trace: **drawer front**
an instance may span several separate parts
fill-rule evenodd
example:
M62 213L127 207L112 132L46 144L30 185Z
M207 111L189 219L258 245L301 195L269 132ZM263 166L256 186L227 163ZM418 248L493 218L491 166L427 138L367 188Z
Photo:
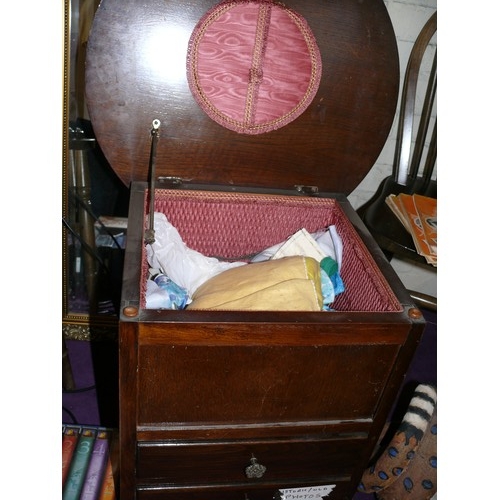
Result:
M138 488L136 496L137 500L281 500L280 492L286 490L291 496L288 498L293 498L293 492L296 499L319 500L351 500L354 493L351 483L344 481L337 481L330 483L288 483L280 485L269 485L265 487L247 486L240 486L220 488L184 488L186 489L164 487L150 488ZM328 495L321 495L326 491L333 486Z
M308 479L324 480L333 477L349 477L363 453L363 449L367 442L365 438L349 436L345 438L314 440L269 440L255 441L243 440L223 442L146 442L138 444L137 481L155 481L177 485L200 484L222 484L247 482L251 484L262 482Z
M227 422L257 423L286 421L343 420L372 418L396 358L399 345L307 346L207 346L185 345L139 345L138 380L138 425L146 425L165 422L187 424L192 423Z

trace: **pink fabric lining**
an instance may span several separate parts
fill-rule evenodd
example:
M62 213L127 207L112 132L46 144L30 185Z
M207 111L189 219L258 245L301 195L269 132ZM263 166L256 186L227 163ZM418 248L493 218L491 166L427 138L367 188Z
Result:
M387 282L376 265L371 255L339 205L334 199L272 195L157 189L155 193L155 211L164 212L170 223L174 225L187 245L205 255L230 260L248 260L255 254L270 246L283 241L298 230L304 228L312 233L335 224L344 245L341 275L347 290L335 299L334 308L339 311L365 311L369 312L400 311L401 307ZM147 274L147 259L144 251L143 258L143 279L141 307L145 307L145 281ZM146 215L143 223L146 229L147 221Z
M318 89L321 76L321 56L312 32L303 17L282 5L269 0L251 0L247 1L225 1L211 9L200 21L193 32L189 45L187 62L188 82L193 95L200 106L211 118L224 127L240 133L257 134L277 129L289 123L301 114L312 101Z

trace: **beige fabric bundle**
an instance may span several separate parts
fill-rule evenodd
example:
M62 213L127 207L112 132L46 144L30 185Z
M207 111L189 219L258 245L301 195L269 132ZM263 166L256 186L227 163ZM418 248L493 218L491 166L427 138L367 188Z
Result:
M245 265L225 271L211 278L197 288L187 309L220 310L250 310L257 311L272 310L295 311L322 311L322 300L320 269L319 263L314 258L299 256L292 256L279 259Z

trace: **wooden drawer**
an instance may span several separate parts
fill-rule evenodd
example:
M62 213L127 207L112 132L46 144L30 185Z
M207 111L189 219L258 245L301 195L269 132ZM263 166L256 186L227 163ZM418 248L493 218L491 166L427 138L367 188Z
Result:
M136 496L137 500L280 500L280 490L296 489L297 494L302 494L302 498L307 498L307 492L312 496L314 491L312 488L335 485L335 486L328 496L323 497L324 500L351 500L352 485L348 482L341 480L337 480L331 483L323 484L307 482L297 483L290 482L285 484L277 484L264 486L244 485L225 487L218 486L214 488L203 488L193 487L180 489L166 486L152 487L139 487ZM319 500L319 496L310 497Z
M415 309L387 262L373 256L380 252L364 232L347 202L336 199L290 199L284 196L237 194L237 207L233 206L233 196L211 192L208 202L205 193L165 190L155 192L158 208L169 215L193 214L198 205L210 212L224 206L228 216L234 211L240 213L238 227L248 227L247 221L259 220L260 213L291 212L304 217L304 225L312 231L334 222L344 241L343 275L346 291L335 300L336 312L150 310L143 307L147 263L144 254L142 231L144 225L145 185L134 185L130 229L128 237L120 329L120 362L121 500L151 499L200 500L273 499L278 489L311 485L338 484L330 498L351 498L362 471L369 459L424 326L420 313ZM200 228L211 228L208 222L192 227L180 216L174 221L184 236L191 235L190 245L205 254L219 255L218 241L230 242L231 234L197 235ZM263 478L249 480L244 473L253 456L267 468ZM338 434L336 427L350 426L349 434ZM298 434L288 429L301 426L309 431ZM330 429L328 434L317 429L321 423ZM271 241L253 243L265 248Z
M289 199L285 196L211 193L207 201L206 193L165 190L155 192L157 205L186 237L191 234L190 246L208 255L221 255L218 241L231 242L231 234L198 235L200 228L210 228L209 220L191 227L181 216L195 213L198 206L219 213L224 205L228 219L233 212L239 213L238 227L245 228L260 215L286 211L304 218L304 226L312 231L334 222L344 242L343 275L346 291L335 300L336 312L148 310L143 305L147 269L142 234L144 224L145 186L135 185L132 198L131 225L128 237L120 329L120 362L121 500L166 498L178 500L273 499L278 489L311 485L339 484L328 498L351 498L373 449L425 324L387 262L374 258L379 251L364 231L348 203L337 199ZM244 473L253 456L267 468L263 478L249 479ZM317 431L320 423L331 430L351 424L350 435ZM299 434L287 431L294 426L315 429ZM299 227L297 220L288 222L287 230ZM266 247L271 240L252 242L259 247ZM259 230L258 223L250 232Z
M145 325L140 327L144 333L139 340L138 354L137 385L142 404L138 406L138 424L145 425L160 422L201 423L226 421L229 415L233 422L265 423L286 420L292 421L371 419L398 353L399 345L386 334L386 344L375 345L371 343L353 344L360 335L353 327L349 331L349 345L320 345L327 342L341 342L340 335L316 334L313 328L294 325L287 326L287 333L296 341L306 331L310 345L268 345L272 342L277 343L279 330L275 325L226 325L226 334L232 331L247 332L254 345L215 345L222 334L217 335L218 325L204 324L204 331L212 336L206 342L197 337L196 345L189 345L189 339L196 336L196 326L177 324L175 328L177 335L184 337L176 343L172 338L151 342L151 336L164 336L164 325ZM364 369L361 376L359 366Z
M138 481L155 480L172 484L201 484L251 482L277 482L289 480L312 479L317 478L320 482L330 479L334 476L349 476L366 444L366 435L361 433L358 437L352 435L330 439L289 439L285 438L260 440L204 441L181 442L175 441L151 442L142 442L138 444L137 474ZM245 470L252 462L252 457L260 464L267 468L261 477L248 479Z
M131 190L120 312L120 500L274 500L281 489L336 484L328 499L350 499L377 441L422 333L424 322L406 290L343 193L350 193L367 174L386 141L397 103L399 75L396 39L383 0L289 1L287 7L305 15L321 51L322 78L315 104L290 124L266 134L236 134L207 118L196 104L185 79L164 79L164 71L155 71L143 50L158 33L181 28L187 35L218 1L154 0L103 0L96 14L87 50L86 88L90 113L97 139L113 169ZM335 297L333 312L156 310L146 308L148 269L145 235L152 211L164 214L190 249L225 260L242 260L282 242L301 229L313 233L334 225L343 245L341 275L346 290ZM263 478L249 480L244 473L253 456L267 468ZM150 126L157 118L163 126L155 163L148 155L154 151ZM180 72L185 76L185 57L180 58ZM176 55L182 54L181 45L175 46Z

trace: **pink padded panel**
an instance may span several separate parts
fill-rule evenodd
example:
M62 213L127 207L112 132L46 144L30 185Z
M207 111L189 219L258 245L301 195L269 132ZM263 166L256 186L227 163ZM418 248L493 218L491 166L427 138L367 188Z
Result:
M228 260L249 260L253 254L284 240L299 229L304 228L312 233L335 224L344 246L341 275L347 290L335 299L334 307L338 311L388 312L401 310L401 306L369 252L337 201L329 198L320 198L242 193L156 189L155 195L155 211L163 212L171 223L177 228L184 242L190 247L204 254ZM142 271L141 300L144 308L146 287L145 280L148 267L145 251L142 260ZM148 224L144 217L144 228ZM145 205L144 214L148 213Z
M230 0L221 3L210 9L195 27L189 43L187 64L189 86L198 104L211 118L224 127L240 133L257 134L277 129L289 123L304 112L315 96L319 86L321 75L321 56L313 34L304 18L284 5L268 0L234 1Z

